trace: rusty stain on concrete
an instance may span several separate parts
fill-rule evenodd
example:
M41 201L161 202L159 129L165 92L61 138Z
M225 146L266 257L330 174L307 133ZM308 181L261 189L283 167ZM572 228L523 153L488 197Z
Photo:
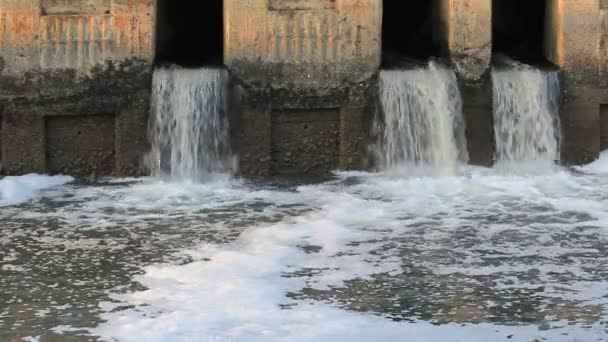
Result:
M24 151L31 152L31 163L15 170L44 170L46 154L40 151L45 132L39 129L49 102L54 104L48 112L82 116L99 115L93 110L96 105L111 103L112 111L105 114L116 118L115 170L135 164L145 146L145 132L149 78L154 57L155 16L156 2L152 0L0 0L0 106L5 124L1 143L2 158L16 157ZM261 169L271 169L273 113L297 110L300 115L314 117L328 108L339 113L339 154L340 166L363 165L353 160L362 159L361 148L368 127L364 118L375 109L373 97L382 55L381 39L383 0L224 0L224 63L245 90L242 100L246 109L241 114L243 133L241 141L245 147L242 165L266 163ZM545 57L564 71L565 102L562 113L564 128L564 161L580 162L595 158L600 149L600 106L608 104L608 2L604 0L547 0L544 47ZM434 0L436 10L433 20L440 27L438 37L449 63L453 64L471 99L464 107L472 113L471 121L482 122L491 109L491 94L485 91L492 55L492 0ZM85 123L86 119L55 121L59 127L65 122ZM124 93L119 95L107 89L108 83ZM127 104L133 99L137 99L136 109ZM129 129L137 139L129 141ZM14 98L25 98L24 102L15 102ZM99 97L98 103L86 97Z
M153 57L153 3L149 1L102 0L70 1L47 0L42 2L29 0L16 1L0 0L0 51L7 61L5 73L17 75L30 69L43 68L73 68L85 73L94 65L102 64L107 60L120 60L134 57L151 61Z

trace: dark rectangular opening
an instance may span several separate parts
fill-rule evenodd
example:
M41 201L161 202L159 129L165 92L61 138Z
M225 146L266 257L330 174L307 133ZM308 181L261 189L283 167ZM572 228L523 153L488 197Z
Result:
M224 40L223 29L223 0L157 0L156 37L156 62L162 64L175 64L186 66L219 65L223 63L223 44Z
M528 64L549 64L544 54L544 49L545 29L547 5L545 0L493 0L492 18L493 50L494 57L504 56Z
M435 38L435 32L437 29L437 2L429 0L384 0L383 7L382 40L383 66L393 66L409 61L425 61L433 57L437 57L441 56L441 49Z

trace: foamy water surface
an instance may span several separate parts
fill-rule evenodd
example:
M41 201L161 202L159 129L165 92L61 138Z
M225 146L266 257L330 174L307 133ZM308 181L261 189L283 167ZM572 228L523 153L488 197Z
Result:
M25 203L0 207L0 340L62 338L67 340L146 341L371 341L393 340L438 341L608 341L608 179L599 162L594 167L579 169L521 167L529 172L515 172L513 167L484 168L462 167L454 177L426 178L421 170L397 170L381 174L342 173L324 182L258 182L226 179L204 184L171 184L152 179L110 179L94 183L78 182L45 190Z

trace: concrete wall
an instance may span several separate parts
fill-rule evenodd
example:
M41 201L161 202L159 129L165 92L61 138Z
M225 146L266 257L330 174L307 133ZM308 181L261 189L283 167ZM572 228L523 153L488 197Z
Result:
M478 81L486 74L490 65L492 50L492 0L468 0L464 1L440 0L442 4L442 16L446 25L445 39L450 59L461 79L468 81Z
M365 167L366 136L369 128L368 122L373 115L375 78L380 65L381 52L380 45L382 2L377 0L225 0L225 63L240 86L241 121L238 135L241 172L250 175L263 175L289 173L322 173L339 168L344 169Z
M608 1L602 0L548 0L548 19L545 42L546 57L563 70L564 101L561 115L563 128L562 161L567 164L575 164L589 162L598 156L600 149L600 107L608 102L608 85L606 75L608 64Z
M136 174L141 173L140 160L146 145L146 125L150 87L150 73L153 54L153 2L145 0L0 0L0 172L9 173L42 172L67 173L83 175Z
M142 174L141 162L146 150L146 133L152 65L154 60L155 0L0 0L0 173L61 172L79 175ZM383 0L224 0L224 61L234 80L237 109L234 133L241 160L241 173L249 175L266 175L297 172L322 173L332 169L359 169L368 167L367 150L372 120L377 110L377 77L382 58L381 40ZM544 47L546 58L564 71L563 131L563 162L568 163L586 162L596 157L608 131L608 11L608 0L547 0ZM492 54L492 0L433 0L435 30L433 39L442 47L443 54L456 69L462 88L471 160L475 164L491 165L494 152L491 85L489 76Z
M333 88L341 86L344 81L351 82L367 81L377 70L380 63L380 38L382 1L376 0L225 0L225 64L242 80L260 87L285 88L293 86L313 88Z

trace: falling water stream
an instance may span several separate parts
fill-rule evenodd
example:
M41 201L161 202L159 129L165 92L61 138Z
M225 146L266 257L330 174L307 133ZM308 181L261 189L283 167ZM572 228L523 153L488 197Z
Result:
M383 116L376 124L380 129L379 156L385 168L391 168L421 164L428 165L438 172L444 174L453 174L458 163L466 162L468 158L465 136L465 127L462 110L462 101L455 74L452 70L432 61L428 66L406 70L382 70L380 76L380 98Z
M556 71L543 71L530 66L510 61L507 66L496 68L492 71L494 111L494 126L496 142L496 158L497 162L531 161L552 164L559 159L559 153L560 129L558 112L559 108L560 86L558 75Z
M234 170L235 160L230 147L227 106L228 76L226 70L209 68L189 69L172 67L156 69L154 73L152 99L153 116L151 123L152 150L149 160L149 166L154 176L163 176L175 180L205 181L216 175L229 173Z

